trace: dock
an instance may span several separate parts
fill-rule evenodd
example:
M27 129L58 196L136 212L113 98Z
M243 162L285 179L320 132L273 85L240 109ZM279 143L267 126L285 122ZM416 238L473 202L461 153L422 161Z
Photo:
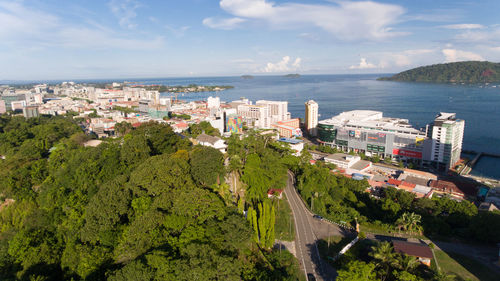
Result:
M500 158L500 154L491 153L483 152L467 151L463 151L466 153L471 154L475 154L476 156L470 161L460 170L459 175L467 175L471 172L473 168L482 156L487 156L491 157Z

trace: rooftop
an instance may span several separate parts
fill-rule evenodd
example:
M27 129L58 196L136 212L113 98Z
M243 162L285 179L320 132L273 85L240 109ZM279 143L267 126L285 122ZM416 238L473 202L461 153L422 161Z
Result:
M396 240L392 240L393 246L394 246L394 250L399 253L403 253L412 256L432 259L433 255L431 250L428 245L417 243L413 243L404 241Z
M355 110L351 111L343 112L342 113L329 119L323 120L319 122L320 124L333 125L341 127L367 128L390 131L396 131L415 134L422 134L423 132L412 127L409 123L408 119L395 118L387 117L383 117L383 113L379 111L363 110Z

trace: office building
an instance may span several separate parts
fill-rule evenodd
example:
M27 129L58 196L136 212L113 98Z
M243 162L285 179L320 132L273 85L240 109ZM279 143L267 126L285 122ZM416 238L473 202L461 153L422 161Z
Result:
M431 159L433 162L442 163L444 169L450 169L459 161L462 147L465 122L466 121L457 119L455 113L447 113L441 112L435 119L431 126L431 134L432 142Z
M318 114L319 105L313 100L310 100L305 103L305 128L308 134L312 136L317 136Z

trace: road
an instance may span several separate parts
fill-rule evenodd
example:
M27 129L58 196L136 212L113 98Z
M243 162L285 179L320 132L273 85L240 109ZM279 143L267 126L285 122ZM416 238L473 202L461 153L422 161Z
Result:
M291 209L294 217L296 238L295 243L297 258L305 274L313 273L317 280L335 280L337 275L335 270L328 264L320 258L319 252L317 246L318 237L337 234L341 235L342 231L326 222L315 219L311 216L313 215L305 206L303 202L300 198L294 187L294 176L289 172L287 184L285 191Z

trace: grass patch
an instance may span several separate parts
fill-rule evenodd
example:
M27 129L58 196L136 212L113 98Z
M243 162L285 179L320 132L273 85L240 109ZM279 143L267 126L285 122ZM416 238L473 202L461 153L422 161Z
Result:
M366 222L360 225L360 230L361 232L391 236L410 238L427 239L428 239L426 236L414 233L410 234L411 233L407 233L399 232L391 227L390 225L384 224L378 224Z
M498 274L486 266L475 260L471 258L461 255L453 253L447 253L443 251L439 250L435 250L435 255L438 262L439 267L446 273L455 275L457 280L470 280L493 281L498 280Z
M319 240L317 244L319 253L320 253L321 258L325 259L325 261L329 257L333 258L334 257L350 242L355 238L351 236L346 237L335 235L337 236L331 236L330 239L330 245L328 248L328 238L323 239Z
M276 200L275 205L275 238L286 241L294 241L295 237L295 229L293 217L288 201L284 193L282 193L284 197L280 200Z

